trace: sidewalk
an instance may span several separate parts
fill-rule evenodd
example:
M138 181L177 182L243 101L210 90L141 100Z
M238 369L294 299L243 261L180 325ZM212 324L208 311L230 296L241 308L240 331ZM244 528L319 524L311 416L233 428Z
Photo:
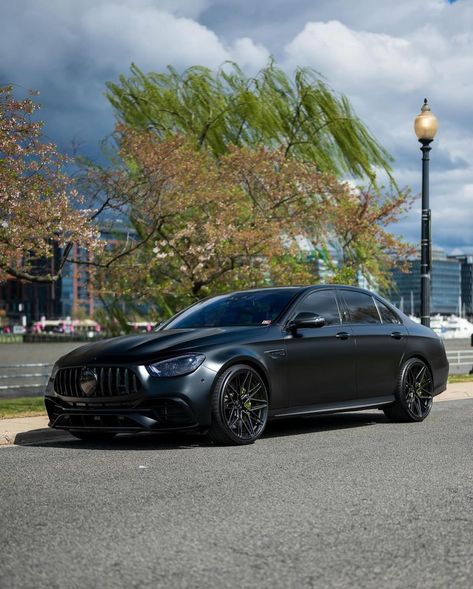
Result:
M16 443L26 444L31 443L67 439L71 439L71 436L65 432L48 428L48 416L38 416L32 417L5 419L0 420L0 446L12 445Z
M447 390L440 395L434 398L435 401L446 401L467 399L469 398L473 399L473 381L469 381L471 382L455 383L447 385Z
M47 425L49 419L45 416L32 417L7 419L0 420L0 446L19 444L25 444L38 442L70 440L74 438L68 434L60 430L51 430ZM473 380L472 382L456 383L448 385L447 390L433 400L436 402L449 401L468 399L473 399Z

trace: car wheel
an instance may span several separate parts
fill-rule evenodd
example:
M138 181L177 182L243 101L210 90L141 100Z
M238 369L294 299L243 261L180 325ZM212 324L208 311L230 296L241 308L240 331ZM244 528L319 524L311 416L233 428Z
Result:
M84 441L95 442L105 442L110 440L114 438L116 434L112 432L105 432L99 431L101 432L83 431L69 431L70 434Z
M429 368L425 362L417 358L412 358L403 365L400 374L396 392L396 400L393 404L386 406L383 410L385 414L391 421L410 422L417 422L422 421L429 415L433 401L433 382L431 372Z
M253 443L262 433L266 425L268 417L268 392L264 381L256 370L247 365L240 364L232 366L223 372L216 382L212 394L211 404L212 420L208 433L209 437L216 443L223 444L243 445Z

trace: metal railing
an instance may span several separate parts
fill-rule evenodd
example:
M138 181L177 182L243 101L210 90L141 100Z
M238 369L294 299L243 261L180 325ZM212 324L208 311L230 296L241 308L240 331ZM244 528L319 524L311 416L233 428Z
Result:
M45 388L53 366L53 363L23 363L21 364L0 365L0 396L4 392L26 389L25 390ZM447 351L447 356L450 366L450 373L468 373L473 367L473 349L467 349L465 350L455 350Z
M451 350L446 352L447 356L450 366L450 370L454 369L469 368L466 370L462 370L463 373L469 372L469 371L473 366L473 349L465 350Z
M89 342L104 339L111 336L107 333L104 332L91 337L86 333L71 333L67 334L63 333L43 333L7 334L0 334L0 344L15 343L57 343L80 342Z
M2 391L11 391L25 389L37 389L45 387L51 372L53 364L49 363L23 363L21 364L0 365L0 395Z
M0 334L0 343L22 343L23 341L23 335L21 334Z

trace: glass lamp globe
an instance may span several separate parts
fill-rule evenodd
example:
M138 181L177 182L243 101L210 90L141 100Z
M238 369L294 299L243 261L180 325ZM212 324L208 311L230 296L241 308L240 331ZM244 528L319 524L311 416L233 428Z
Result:
M416 118L414 124L414 130L419 141L432 141L436 134L438 126L437 118L432 113L426 98L424 102L420 114Z

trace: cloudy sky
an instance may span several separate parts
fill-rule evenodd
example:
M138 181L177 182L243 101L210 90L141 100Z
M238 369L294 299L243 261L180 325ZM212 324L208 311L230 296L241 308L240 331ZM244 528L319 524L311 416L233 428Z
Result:
M395 156L395 175L400 185L410 185L416 194L420 191L420 151L411 125L426 95L441 125L431 153L431 204L433 211L434 243L449 249L473 244L473 30L473 0L284 0L3 0L0 5L0 20L3 24L0 40L0 82L40 90L47 135L66 150L73 140L80 143L83 154L98 155L98 142L113 130L113 116L104 95L104 83L127 71L132 60L144 71L159 70L170 64L181 69L198 63L215 68L228 58L237 61L249 74L258 70L272 55L288 72L297 65L314 67L325 76L332 87L349 96L355 109L381 143ZM417 207L395 230L413 242L419 239L420 211Z

